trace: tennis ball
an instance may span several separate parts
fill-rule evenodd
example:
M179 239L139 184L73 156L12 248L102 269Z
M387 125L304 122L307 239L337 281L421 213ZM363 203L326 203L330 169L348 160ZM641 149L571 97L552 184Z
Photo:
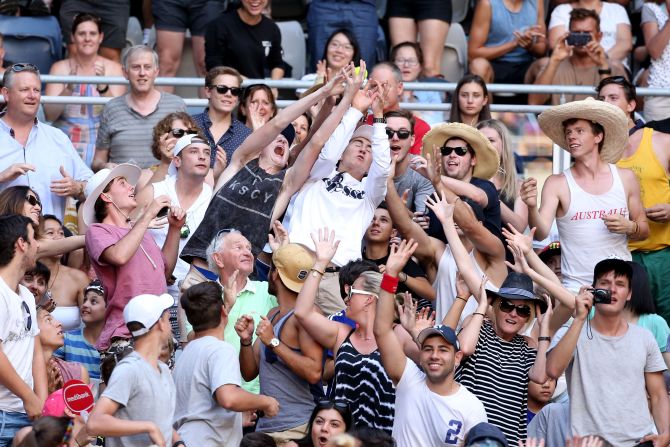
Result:
M360 67L355 67L355 74L358 75L360 71ZM364 79L367 79L368 72L366 71L368 70L365 70L364 75Z

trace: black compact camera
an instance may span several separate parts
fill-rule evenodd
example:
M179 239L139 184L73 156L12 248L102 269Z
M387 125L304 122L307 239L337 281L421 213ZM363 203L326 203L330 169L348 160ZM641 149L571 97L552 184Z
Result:
M571 46L585 46L591 41L592 37L590 33L586 32L570 32L570 33L566 40L566 43Z
M594 288L588 290L593 293L594 299L594 304L611 304L611 290L605 289Z

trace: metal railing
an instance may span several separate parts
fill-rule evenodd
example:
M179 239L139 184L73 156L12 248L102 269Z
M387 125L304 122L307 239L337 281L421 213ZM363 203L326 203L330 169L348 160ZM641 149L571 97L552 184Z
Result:
M505 93L526 94L535 93L550 94L595 95L595 88L590 86L562 85L530 85L508 84L490 84L486 86L490 93ZM47 83L108 84L129 84L124 77L96 76L77 76L41 75L41 81ZM54 96L42 96L42 102L46 104L104 104L113 98L109 97ZM313 82L288 79L277 80L261 79L248 79L243 82L243 86L259 83L264 83L273 88L290 89L304 89L312 86ZM430 91L453 92L457 83L425 82L404 83L405 89L413 91ZM166 77L156 79L155 84L160 85L191 87L204 87L204 78ZM539 113L549 107L541 105L537 106L528 105L492 104L490 110L498 112ZM447 103L436 104L420 103L400 103L401 108L418 111L449 111L452 106ZM670 89L638 88L637 96L670 96ZM207 105L207 100L198 98L184 98L186 106L203 107ZM276 102L279 108L283 108L294 102L293 100L280 100Z

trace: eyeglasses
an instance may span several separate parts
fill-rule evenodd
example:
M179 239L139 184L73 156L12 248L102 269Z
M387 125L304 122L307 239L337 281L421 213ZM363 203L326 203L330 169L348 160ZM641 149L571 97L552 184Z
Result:
M217 238L223 234L225 234L237 231L236 229L232 228L224 228L226 229L222 229L217 232L215 238Z
M394 60L394 64L397 66L407 66L411 67L415 66L419 64L419 61L416 59L400 59L400 58Z
M397 130L391 129L387 127L385 131L388 137L388 139L392 139L394 135L397 135L398 139L402 140L406 140L407 139L411 136L411 132L408 130L403 129Z
M350 44L344 44L337 42L331 41L327 47L334 50L341 49L348 51L353 51L354 47Z
M20 73L18 72L28 71L32 72L39 73L39 70L37 66L33 64L29 63L17 63L12 65L7 69L13 72Z
M528 318L531 314L531 308L527 305L513 305L510 301L503 299L500 300L499 308L502 312L509 313L516 309L516 313L521 317Z
M459 156L464 156L469 152L469 148L467 147L451 147L441 146L440 151L442 156L447 156L451 155L452 152L454 152Z
M24 313L24 326L26 331L30 331L32 327L32 318L29 307L25 301L22 301L22 309Z
M336 408L340 410L349 411L349 405L347 402L340 400L336 400L324 398L325 399L320 399L317 403L318 408Z
M40 200L35 196L31 195L27 195L25 198L26 201L32 206L38 206L42 209L42 205Z
M210 89L214 89L220 94L226 94L230 91L231 95L239 97L242 93L243 92L243 88L239 87L229 87L225 85L210 85L208 86Z
M370 292L358 289L352 288L350 288L349 291L347 298L344 300L347 302L351 299L354 294L370 296L372 296L377 299L378 299L378 295Z
M184 130L184 129L175 128L170 130L169 133L173 136L177 138L181 138L182 137L186 134L197 134L197 130L193 129Z

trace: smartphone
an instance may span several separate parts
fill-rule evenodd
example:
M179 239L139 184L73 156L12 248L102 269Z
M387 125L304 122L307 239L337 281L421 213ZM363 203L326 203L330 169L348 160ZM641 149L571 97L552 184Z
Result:
M166 216L167 216L168 213L170 208L168 206L164 206L157 214L156 217L158 218L162 218Z
M590 33L586 32L570 32L570 33L566 40L566 43L571 46L585 46L591 41L592 37Z

